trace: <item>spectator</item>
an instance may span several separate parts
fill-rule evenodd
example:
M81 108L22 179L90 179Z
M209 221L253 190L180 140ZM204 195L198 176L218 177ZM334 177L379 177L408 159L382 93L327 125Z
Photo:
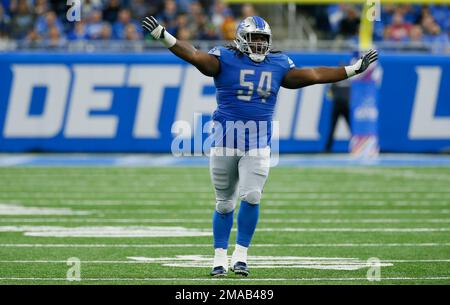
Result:
M103 19L108 22L112 24L117 21L118 15L120 8L121 5L120 0L109 0L107 3L106 7L103 10Z
M68 11L67 1L61 0L48 0L49 6L50 7L52 8L60 19L61 20L66 17L67 9ZM82 7L82 16L86 16L83 14L85 13ZM84 6L84 0L81 0L83 3Z
M199 25L204 18L204 14L203 9L199 2L197 1L193 1L190 6L189 9L189 13L187 16L187 23L188 23L191 34L191 36L196 36L202 29L202 25ZM196 39L196 37L192 37L192 39Z
M382 22L374 22L373 25L373 37L374 41L381 41L384 39L385 31L385 24Z
M211 20L215 27L221 27L225 21L225 20L228 16L232 15L231 11L226 4L224 4L222 0L217 0L213 6L213 10L211 16Z
M137 20L141 20L147 16L156 14L155 13L156 9L151 3L149 8L149 5L144 1L146 0L135 0L130 2L130 9L132 14Z
M339 25L339 33L346 38L354 38L358 33L359 29L360 19L357 11L353 6L349 6L346 11L345 17L342 19Z
M201 39L202 35L203 36L206 31L208 20L207 16L206 15L202 13L202 14L195 15L194 21L193 32L195 36L195 39Z
M6 37L8 35L10 28L9 30L10 22L11 22L10 18L6 13L2 4L0 2L0 38Z
M409 24L410 24L414 23L416 19L416 15L417 15L412 5L408 5L404 4L402 5L398 5L397 9L396 7L396 12L400 13L403 17L404 21Z
M442 30L442 31L446 31L450 30L450 7L447 3L447 5L434 5L430 7L431 15Z
M418 25L415 25L411 27L409 40L410 44L409 49L411 49L419 51L425 51L429 50L429 49L424 42L424 37L422 27Z
M35 21L35 15L31 11L27 1L25 0L18 0L16 6L12 6L11 12L12 16L11 25L11 36L17 39L21 39L25 38L30 29L32 29Z
M416 17L415 24L421 24L423 19L427 16L431 15L430 7L425 5L421 7L419 12L417 16Z
M332 39L332 27L329 19L328 12L326 7L322 5L319 5L314 8L315 26L318 30L325 34L326 35L324 35L326 39Z
M235 38L235 34L237 26L233 16L232 17L231 15L226 17L221 27L222 33L222 38L225 40L234 40Z
M448 48L449 42L448 33L443 33L439 25L434 20L433 16L430 15L425 17L422 21L422 26L424 30L424 41L432 45L432 50L435 52L443 52Z
M134 40L142 38L142 30L139 21L146 16L153 15L163 23L169 32L184 39L231 40L235 39L236 20L233 15L243 18L257 14L252 4L236 5L226 5L224 0L83 0L82 13L83 22L72 23L66 22L65 16L67 11L66 1L60 0L0 0L0 37L9 37L13 39L24 39L35 42L45 38L54 46L56 41L64 41L66 35L69 40L99 39L103 40L118 39ZM405 47L421 48L421 44L429 46L433 45L433 50L444 50L448 46L450 22L450 8L446 5L392 5L382 4L381 22L374 23L374 41L390 40L396 42L407 42L413 45ZM329 5L328 8L313 5L307 10L301 9L300 13L309 15L314 19L319 36L332 39L337 35L341 35L346 39L358 39L360 7L346 4ZM58 28L58 34L53 28ZM130 25L135 26L133 31Z
M72 41L77 40L87 40L89 37L86 29L86 25L84 21L79 21L81 22L76 22L74 27L72 31L69 33L67 38Z
M182 40L191 40L192 36L190 31L186 28L181 28L178 30L177 39Z
M58 20L56 15L54 11L48 11L48 12L38 18L36 22L35 27L37 31L40 36L45 37L47 36L50 28L54 26L58 28L59 33L63 32L63 27L61 22Z
M81 7L82 11L82 16L91 16L91 14L95 11L101 10L103 6L102 1L103 0L83 0L83 3Z
M0 0L0 5L3 9L4 10L4 14L10 17L10 0Z
M35 29L32 29L27 35L25 38L25 43L27 47L34 48L39 47L42 41L42 38Z
M126 33L126 27L129 25L134 26L137 33L140 33L140 25L138 25L133 19L132 21L131 13L129 9L121 9L118 16L118 21L114 23L113 28L113 37L116 39L125 39Z
M65 44L65 39L61 34L57 26L54 25L50 27L48 31L48 37L45 41L46 46L50 48L59 48L64 46Z
M157 19L161 21L165 26L168 32L172 32L172 33L176 32L176 26L177 8L176 4L174 0L166 0L164 3L164 8L163 12L159 15Z
M423 43L423 31L421 26L415 25L416 26L412 26L410 30L410 41L417 44L419 43Z
M409 23L405 23L403 16L400 12L396 12L393 17L392 20L392 24L387 27L385 33L385 38L386 40L397 41L407 41L409 37L411 28L413 26Z
M344 16L343 4L335 4L333 5L329 5L327 9L327 14L329 19L328 23L330 24L331 30L333 34L337 34L339 30L339 27L340 23Z
M214 24L210 23L206 23L203 28L203 29L199 34L199 35L198 39L203 40L210 40L208 41L219 40L220 38L220 37Z
M99 37L104 23L102 19L102 11L98 10L93 10L95 11L92 11L88 18L88 21L86 25L86 29L89 39L98 39Z
M8 13L11 15L18 10L19 0L9 0L9 2L3 4L5 8L8 7ZM28 2L27 3L28 5Z
M422 19L421 26L423 27L425 34L428 37L425 39L430 40L435 37L435 36L440 34L441 32L441 30L439 26L435 21L432 15L427 15Z
M192 2L189 8L189 14L194 18L198 16L203 14L203 9L200 3L201 2L196 1L192 1Z
M179 11L183 13L185 13L189 11L189 7L192 0L176 0L176 5Z
M189 23L187 15L183 13L182 13L178 15L176 21L176 31L173 33L175 33L177 37L181 31L184 29L188 31L190 31L190 27L191 29L192 27Z
M35 12L33 13L39 16L43 15L49 11L50 9L49 5L47 0L35 0L34 7L33 11Z
M101 30L100 34L99 39L105 41L111 40L113 38L112 35L112 28L110 24L108 23L104 23Z
M241 15L242 19L244 19L248 17L257 15L255 8L250 4L244 4L242 7L241 11Z
M124 39L130 41L136 41L140 39L140 36L136 29L136 27L132 24L130 23L126 25L125 30Z

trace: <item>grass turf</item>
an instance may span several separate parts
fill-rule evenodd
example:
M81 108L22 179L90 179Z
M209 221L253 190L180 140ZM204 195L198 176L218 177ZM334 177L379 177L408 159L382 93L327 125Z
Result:
M378 167L356 168L273 168L269 177L261 205L260 221L249 252L250 256L267 256L260 263L268 263L262 268L251 268L251 276L245 280L230 274L228 278L218 280L209 278L209 257L212 253L212 236L174 237L69 237L35 236L24 233L39 227L45 231L47 227L93 227L106 233L115 228L146 227L180 227L210 231L212 212L214 208L214 195L207 168L33 168L0 168L0 202L4 208L0 212L0 284L284 284L450 284L450 168L386 168ZM354 258L364 262L373 256L393 265L381 268L381 281L371 282L366 279L368 266L355 270L340 270L318 269L318 258ZM205 256L208 263L197 267L183 267L167 266L160 262L135 262L128 257L166 258L172 265L180 255ZM69 267L65 261L73 256L81 260L81 282L70 282L65 279ZM20 209L14 215L5 215L9 205L33 208L58 208L62 215L47 210L47 215L37 215L32 211L27 215ZM310 263L299 261L299 257L310 257ZM234 244L235 234L233 230L230 245ZM296 257L292 264L286 256Z

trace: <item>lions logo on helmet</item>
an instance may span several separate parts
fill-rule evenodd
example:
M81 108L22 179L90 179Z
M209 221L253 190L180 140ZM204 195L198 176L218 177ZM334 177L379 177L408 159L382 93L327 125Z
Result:
M272 36L270 27L268 23L262 18L258 16L252 16L245 19L240 23L237 29L235 43L238 49L242 52L248 55L253 61L258 62L262 62L269 53L271 49L272 41ZM262 40L257 38L261 37L267 38Z

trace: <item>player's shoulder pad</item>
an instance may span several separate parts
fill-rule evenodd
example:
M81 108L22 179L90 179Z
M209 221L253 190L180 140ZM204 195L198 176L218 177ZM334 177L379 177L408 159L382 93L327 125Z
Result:
M284 66L290 69L295 68L295 64L292 60L287 54L280 52L272 52L274 53L270 53L270 58L276 61L283 66Z
M289 56L285 55L287 57L288 63L290 69L295 68L295 64Z
M219 57L221 56L224 51L225 48L221 46L217 46L213 48L208 52L208 54L213 55Z

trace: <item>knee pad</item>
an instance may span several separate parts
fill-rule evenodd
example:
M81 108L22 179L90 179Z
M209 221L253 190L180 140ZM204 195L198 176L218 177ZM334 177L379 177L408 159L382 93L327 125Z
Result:
M220 213L221 214L227 214L231 212L235 209L235 205L233 201L234 200L218 200L216 203L216 211Z
M262 196L261 191L257 190L253 190L255 191L250 191L245 194L240 196L241 200L245 201L251 204L259 204Z

